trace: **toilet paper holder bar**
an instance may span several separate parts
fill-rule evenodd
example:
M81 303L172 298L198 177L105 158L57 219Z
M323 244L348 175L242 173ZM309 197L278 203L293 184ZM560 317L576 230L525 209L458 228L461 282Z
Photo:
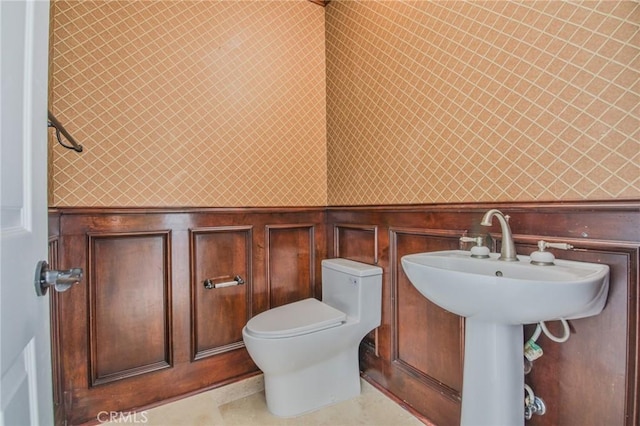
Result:
M204 284L205 289L214 289L233 286L241 285L246 284L244 280L240 275L236 275L231 282L229 281L214 283L215 278L210 278L205 280L203 284Z

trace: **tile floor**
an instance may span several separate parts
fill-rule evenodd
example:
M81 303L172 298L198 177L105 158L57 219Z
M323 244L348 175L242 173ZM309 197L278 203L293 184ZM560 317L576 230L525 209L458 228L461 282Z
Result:
M147 426L266 426L278 425L291 426L295 425L314 426L347 426L356 425L379 426L417 426L424 425L419 420L364 380L362 380L362 392L359 397L329 406L314 412L294 418L279 418L269 413L265 403L263 375L259 375L248 379L138 413L138 420L144 418Z

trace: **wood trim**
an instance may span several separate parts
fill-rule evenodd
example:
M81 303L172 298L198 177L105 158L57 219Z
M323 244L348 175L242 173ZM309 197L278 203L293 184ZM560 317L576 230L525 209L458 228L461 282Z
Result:
M416 410L410 405L406 404L406 401L402 400L392 393L386 388L372 378L363 373L361 376L364 380L388 398L395 402L398 405L418 419L419 421L427 426L438 426L437 424L433 423L422 413Z
M54 291L49 291L50 313L51 355L52 368L54 419L61 418L64 413L64 402L63 397L64 393L63 380L64 375L62 366L61 325L59 314L59 305L58 292ZM49 210L48 217L48 260L49 268L53 270L59 269L60 249L60 232L59 215L57 211L53 210Z
M234 214L251 213L249 214L264 213L268 214L287 213L302 213L325 212L326 207L322 206L296 206L288 207L284 206L264 207L125 207L114 206L110 207L59 207L50 210L50 214L55 213L62 215L81 215L94 216L117 215L139 215L160 214L164 215L183 214L224 214L229 213Z
M49 210L49 215L82 215L97 216L121 214L133 215L142 214L216 213L274 213L337 212L416 212L425 214L429 212L461 212L466 211L483 212L493 208L499 208L543 212L573 211L592 212L601 212L614 211L634 213L640 213L640 198L638 199L591 201L559 201L537 202L504 202L454 203L412 204L358 205L309 206L235 207L102 207L58 207Z
M638 199L590 201L553 201L539 202L535 201L527 202L471 202L449 203L407 204L361 205L328 206L324 209L328 212L334 211L395 212L401 211L408 212L461 212L469 210L483 213L490 209L497 208L523 210L541 212L556 212L560 209L591 212L596 211L602 212L607 211L624 211L640 213L640 198Z
M636 246L632 247L634 250L629 252L628 271L629 276L628 283L628 299L630 304L627 335L629 343L627 357L627 399L625 409L628 425L640 425L640 243ZM635 321L632 320L635 315Z

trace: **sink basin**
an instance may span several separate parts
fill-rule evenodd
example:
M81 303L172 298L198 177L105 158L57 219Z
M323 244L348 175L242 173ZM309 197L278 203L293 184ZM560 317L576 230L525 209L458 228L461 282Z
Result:
M528 256L517 256L519 261L498 261L499 254L493 253L486 259L472 258L469 251L454 250L406 255L401 260L404 271L415 288L424 296L444 309L466 318L461 426L524 425L524 379L523 324L559 319L576 319L599 314L605 306L609 285L609 269L608 265L560 260L555 260L555 265L547 266L532 265Z
M609 269L607 265L561 260L555 260L554 266L538 266L530 264L528 256L518 256L520 262L506 262L497 260L500 254L494 253L487 259L472 258L468 251L454 250L407 255L402 258L402 266L407 276L416 289L424 296L448 311L464 317L507 324L525 324L562 318L574 319L596 315L603 309L607 298Z

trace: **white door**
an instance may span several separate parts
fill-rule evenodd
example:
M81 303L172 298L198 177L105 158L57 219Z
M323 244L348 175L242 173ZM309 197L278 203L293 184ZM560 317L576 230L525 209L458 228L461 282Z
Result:
M1 72L0 115L0 340L0 425L13 426L41 425L46 426L53 424L53 410L49 316L49 295L37 297L34 285L35 268L38 261L47 259L47 97L49 4L48 0L0 0L0 68Z

